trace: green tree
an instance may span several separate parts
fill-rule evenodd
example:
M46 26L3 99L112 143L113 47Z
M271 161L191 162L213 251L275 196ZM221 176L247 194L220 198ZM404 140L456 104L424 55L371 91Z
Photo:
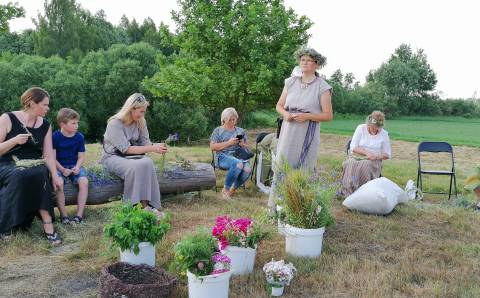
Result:
M25 12L24 8L19 6L18 3L15 3L9 2L5 5L0 5L0 32L9 32L9 26L8 21L12 19L17 18L23 17L25 16Z
M283 86L283 81L290 73L292 68L296 62L293 53L299 46L307 42L309 36L306 31L313 25L305 16L297 17L293 10L284 8L283 1L275 0L235 0L205 1L179 0L180 11L172 15L177 25L178 35L175 45L182 49L177 55L173 55L170 59L159 58L160 70L151 80L145 80L145 87L157 97L168 96L174 101L186 104L201 105L212 111L218 111L228 106L235 106L241 113L255 108L270 107L278 98Z
M423 50L419 49L414 53L409 45L402 44L395 51L387 62L382 64L377 70L371 71L367 77L367 84L374 82L385 87L386 96L397 102L401 114L419 113L422 109L422 102L434 99L431 94L434 89L437 82L435 73L428 63L427 58Z

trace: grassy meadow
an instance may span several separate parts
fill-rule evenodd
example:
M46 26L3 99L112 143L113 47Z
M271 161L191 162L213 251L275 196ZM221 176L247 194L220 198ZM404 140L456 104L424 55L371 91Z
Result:
M338 199L333 202L333 210L336 223L326 231L322 256L314 260L291 257L285 254L284 239L276 231L276 225L266 217L266 196L258 191L250 181L245 190L240 190L233 201L225 201L213 190L161 198L164 209L172 214L172 228L156 247L157 266L168 268L173 256L172 246L183 235L201 225L212 227L216 216L225 214L233 217L248 216L265 221L265 227L271 234L260 244L253 274L241 277L232 277L230 284L230 297L268 297L262 266L272 258L289 260L298 268L298 274L284 293L284 297L480 297L480 213L468 207L473 202L470 194L461 193L458 199L446 200L445 196L426 196L424 201L416 201L398 206L392 214L387 216L372 216L346 210ZM50 247L43 238L40 224L37 220L29 232L16 234L9 242L0 242L0 297L97 297L97 279L102 267L118 260L118 252L110 249L102 234L103 226L110 220L112 212L120 203L118 201L104 205L87 207L85 223L79 226L56 225L65 242L59 247ZM392 141L394 159L385 162L382 174L403 187L408 179L416 179L416 142ZM345 156L344 146L349 137L323 133L318 169L334 181L341 174L341 164ZM455 147L458 163L458 186L460 190L472 164L480 164L480 149L468 147ZM195 162L210 162L211 154L205 142L191 147L171 147L166 159L173 160L175 152ZM100 145L88 145L87 164L94 165L101 152ZM446 178L426 179L425 185L437 190L447 190ZM173 297L187 297L186 280L182 280ZM217 177L217 186L223 185L224 173L220 171ZM70 213L74 213L74 206L69 206Z
M387 119L385 127L392 139L409 141L414 142L427 141L446 141L453 145L460 145L480 147L480 119L470 119L458 117L400 117L392 119ZM351 136L358 125L365 122L365 117L356 115L335 115L334 121L321 124L322 132L338 134ZM248 116L246 120L253 125L258 122L263 126L272 125L276 122L277 115L274 111L261 111Z

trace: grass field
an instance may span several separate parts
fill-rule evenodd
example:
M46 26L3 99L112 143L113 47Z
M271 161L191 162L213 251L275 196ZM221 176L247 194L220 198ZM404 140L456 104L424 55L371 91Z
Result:
M417 201L398 206L390 216L372 216L346 210L338 199L332 204L336 223L326 231L322 256L313 260L289 257L285 254L284 239L277 233L275 223L266 221L265 227L271 235L260 244L253 273L247 276L231 278L230 297L267 297L262 266L272 258L292 261L298 270L298 275L284 293L286 298L309 297L480 297L480 213L470 208L464 209L464 202L472 202L470 195L464 192L458 200L447 201L444 196L427 196L424 201ZM85 223L80 226L55 225L65 241L60 247L50 247L43 238L38 220L29 232L16 234L10 242L0 242L0 297L97 297L97 279L102 267L118 260L118 251L110 250L102 235L103 226L110 221L112 210L121 203L114 202L104 205L87 207ZM162 198L164 209L172 214L172 229L156 248L157 266L167 268L173 257L173 245L183 235L201 225L212 227L216 216L227 215L234 217L249 216L257 220L266 218L266 196L258 192L255 186L249 182L245 190L240 191L233 201L222 200L220 195L212 190L204 191L200 197L195 193ZM393 141L394 159L385 162L382 174L402 186L410 178L415 177L416 169L415 155L416 143ZM323 134L318 165L319 169L334 178L339 176L344 155L343 146L349 137ZM480 149L455 147L458 154L458 176L460 189L471 165L480 163ZM193 161L209 162L211 157L207 144L193 147L172 147L166 158L172 160L175 152ZM94 165L100 154L99 145L88 145L88 164ZM441 178L428 179L426 184L433 189L446 190L447 182ZM173 297L187 297L186 281L182 280ZM219 171L216 185L222 186L224 173ZM71 205L70 214L75 209Z
M416 142L423 141L446 141L453 145L460 145L480 147L480 119L469 119L458 117L401 117L393 119L387 119L385 128L392 139ZM365 122L365 117L359 116L347 116L340 115L335 117L334 121L322 124L321 128L322 132L332 133L351 136L358 125ZM277 115L275 112L258 112L250 116L263 125L269 124L274 125Z

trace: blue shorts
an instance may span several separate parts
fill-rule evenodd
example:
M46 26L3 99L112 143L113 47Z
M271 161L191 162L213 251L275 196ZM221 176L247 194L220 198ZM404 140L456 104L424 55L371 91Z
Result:
M67 177L63 175L61 171L57 170L57 174L58 176L63 178L64 179L64 183L66 183L68 179L74 184L78 184L78 179L81 177L87 177L87 173L84 167L80 167L80 170L78 175L74 175L73 173ZM64 168L70 169L74 168L74 166L67 166Z

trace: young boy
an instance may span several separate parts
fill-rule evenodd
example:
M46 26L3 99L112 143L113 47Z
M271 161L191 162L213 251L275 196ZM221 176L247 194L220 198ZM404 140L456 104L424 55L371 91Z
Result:
M84 136L78 132L78 127L80 116L76 111L68 108L61 108L57 115L57 121L61 129L56 131L52 134L53 148L56 155L56 160L57 174L61 177L63 177L64 183L69 179L75 184L78 184L79 189L77 201L77 211L75 216L71 218L68 217L65 207L65 198L63 185L57 189L56 195L57 201L57 206L60 212L62 224L77 223L82 223L88 192L88 182L86 170L82 167L85 157L85 147Z

